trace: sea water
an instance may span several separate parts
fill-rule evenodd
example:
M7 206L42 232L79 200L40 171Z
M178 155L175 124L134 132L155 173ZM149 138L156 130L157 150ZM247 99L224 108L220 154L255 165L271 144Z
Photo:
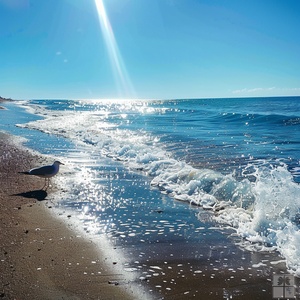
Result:
M22 101L17 104L27 108L30 113L20 119L14 131L23 130L21 134L29 137L28 145L41 152L63 157L70 169L63 183L70 193L61 203L64 207L75 209L79 214L86 231L109 236L116 243L132 244L143 243L147 245L162 241L167 237L175 243L178 237L197 243L201 236L202 226L211 226L211 222L222 231L229 229L241 238L240 246L252 251L276 251L282 256L290 272L300 275L300 233L299 229L300 215L300 156L299 152L300 138L300 97L280 97L274 98L156 100L39 100ZM49 134L41 142L29 136L33 131ZM202 210L212 211L210 221L202 220ZM171 254L176 256L176 251L172 250ZM144 253L141 249L140 256Z

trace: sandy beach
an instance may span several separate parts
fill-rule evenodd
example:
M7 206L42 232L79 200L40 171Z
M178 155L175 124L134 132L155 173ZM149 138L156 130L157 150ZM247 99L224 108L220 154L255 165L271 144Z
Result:
M16 172L49 162L46 159L33 155L27 150L13 143L12 137L1 133L0 138L0 186L0 201L1 223L0 248L0 298L6 299L133 299L124 275L114 272L108 266L107 257L103 257L92 241L88 241L74 233L62 220L52 217L49 211L52 207L51 200L51 193L56 187L50 188L47 192L40 190L44 183L43 179L22 175Z
M276 252L253 252L238 246L239 238L231 234L235 231L217 227L209 218L210 213L201 208L167 199L173 204L162 209L153 209L147 201L139 203L137 214L141 215L144 209L156 223L148 224L151 233L162 229L168 216L176 216L174 227L184 225L179 231L183 234L173 235L167 228L164 234L143 242L138 237L130 243L125 242L121 239L114 239L114 245L101 245L99 237L94 239L85 232L73 230L76 214L58 216L55 199L66 196L68 192L57 188L54 180L51 187L46 191L42 190L44 179L24 175L17 173L41 165L53 163L53 158L37 154L26 148L13 136L0 132L0 212L1 216L0 255L0 298L7 299L164 299L272 299L272 275L287 273L284 261ZM194 235L182 237L193 224L176 224L181 222L179 213L190 214L204 220L197 222L199 228L192 228ZM125 185L124 181L115 181L118 185L122 184L125 190L131 187ZM138 177L133 175L135 182L138 183ZM182 205L181 209L176 210L177 205ZM64 176L63 170L58 176ZM126 262L121 259L126 256Z

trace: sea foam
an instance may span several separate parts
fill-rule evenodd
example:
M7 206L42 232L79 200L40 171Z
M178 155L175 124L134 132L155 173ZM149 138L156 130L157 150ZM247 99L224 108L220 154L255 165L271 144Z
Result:
M245 248L258 251L275 250L279 251L286 261L287 267L293 272L300 276L300 235L299 231L300 211L300 186L294 182L292 175L285 163L264 161L259 163L250 161L245 168L244 176L238 179L234 172L226 174L210 169L194 168L185 162L175 159L171 153L166 151L158 136L154 136L143 130L134 131L120 128L113 122L107 122L107 111L49 111L39 107L37 112L45 117L45 119L28 123L23 126L66 137L106 156L119 161L132 170L140 171L151 178L151 184L170 196L177 200L183 201L212 210L215 221L226 226L230 225L242 239ZM152 109L146 113L156 113ZM296 168L293 172L300 172Z

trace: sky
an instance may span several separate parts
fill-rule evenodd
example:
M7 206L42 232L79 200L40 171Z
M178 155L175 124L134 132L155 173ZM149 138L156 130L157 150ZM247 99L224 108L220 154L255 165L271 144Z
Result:
M123 99L131 98L146 99L213 98L278 96L300 95L300 0L253 0L249 1L233 0L0 0L0 96L16 99Z

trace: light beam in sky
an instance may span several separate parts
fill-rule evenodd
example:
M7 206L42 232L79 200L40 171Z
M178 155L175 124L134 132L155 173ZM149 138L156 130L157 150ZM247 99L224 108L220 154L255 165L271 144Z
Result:
M135 92L128 74L120 52L119 51L117 43L110 23L102 0L95 0L97 10L101 28L106 45L115 77L116 83L118 88L119 96L122 97L131 98L135 97Z

